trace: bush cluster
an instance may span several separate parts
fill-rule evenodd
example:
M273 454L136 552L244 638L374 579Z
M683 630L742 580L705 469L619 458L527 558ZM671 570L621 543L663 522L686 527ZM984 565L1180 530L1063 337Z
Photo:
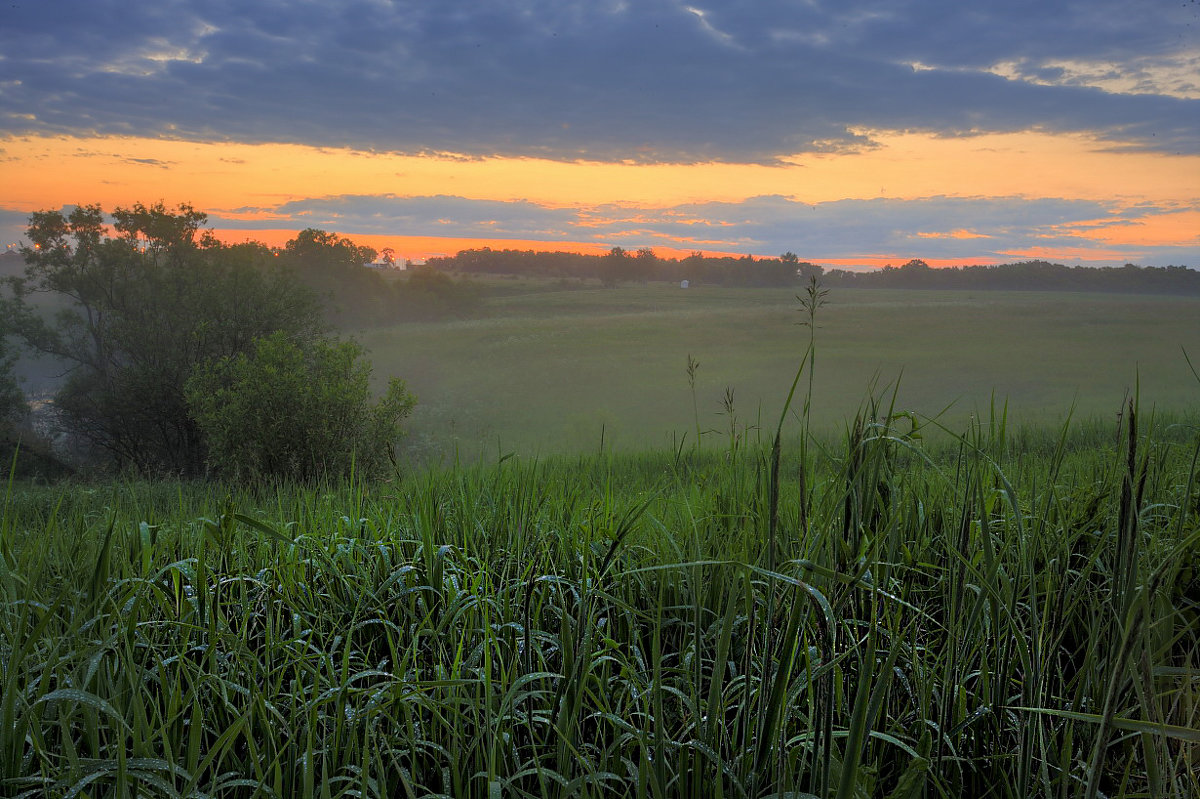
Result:
M33 213L28 226L24 276L7 280L12 296L2 309L12 331L33 349L60 359L68 373L53 402L63 429L89 460L147 474L252 476L309 480L346 474L352 465L373 470L387 463L414 400L397 381L379 404L372 404L363 352L356 345L337 342L324 327L322 300L289 263L303 256L313 270L324 260L335 265L374 255L335 236L307 230L283 258L260 244L223 245L202 228L207 216L184 204L172 211L160 204L114 210L111 236L100 206L79 206L66 215L56 211ZM0 418L19 396L12 390L0 349ZM54 300L31 302L34 294Z
M309 482L357 470L373 472L390 463L394 443L401 434L400 422L410 414L415 401L402 381L393 378L383 399L372 405L369 383L370 367L362 361L362 348L352 342L317 341L306 346L291 341L283 331L257 340L252 351L202 363L184 385L188 404L207 444L210 464L240 480L282 477Z

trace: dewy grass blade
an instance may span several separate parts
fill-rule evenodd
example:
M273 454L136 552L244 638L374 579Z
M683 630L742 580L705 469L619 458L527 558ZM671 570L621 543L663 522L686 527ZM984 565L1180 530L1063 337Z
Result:
M1016 428L997 403L990 425L949 443L911 439L877 413L852 451L812 436L803 479L778 482L777 568L766 569L771 441L741 443L735 459L704 451L600 455L527 464L522 459L415 474L385 485L231 488L179 483L59 488L14 484L4 510L8 591L1 604L0 793L38 793L47 774L69 774L57 793L151 792L166 795L485 795L499 785L505 796L830 796L860 792L891 796L1080 794L1080 765L1095 748L1119 641L1111 638L1117 493L1128 452L1117 458L1102 427ZM1134 684L1109 705L1110 729L1120 741L1096 767L1108 795L1188 794L1183 774L1197 745L1194 675L1199 656L1189 563L1200 541L1195 525L1196 440L1189 425L1141 424L1132 500L1141 492L1134 590L1139 619L1127 661ZM798 473L800 455L785 437L779 474ZM839 549L848 500L857 549ZM808 492L808 536L802 534L802 492ZM1138 766L1154 756L1158 776ZM1149 441L1166 430L1170 447Z
M1106 722L1111 726L1120 730L1164 736L1176 740L1200 744L1200 728L1158 723L1135 719L1113 716ZM1047 708L1013 707L1011 709L1085 722L1099 726L1105 719L1100 715L1066 710Z

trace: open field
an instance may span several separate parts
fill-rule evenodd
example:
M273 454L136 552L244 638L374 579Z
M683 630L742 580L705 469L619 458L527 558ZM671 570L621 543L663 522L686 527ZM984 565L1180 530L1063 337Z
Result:
M485 319L401 326L363 333L379 374L405 377L422 402L412 421L414 451L444 455L454 445L463 457L499 452L541 453L591 451L599 446L602 427L606 444L626 450L665 446L696 427L685 365L689 354L700 362L695 395L703 429L727 430L721 399L730 386L739 423L751 425L777 415L808 339L792 289L681 289L663 284L606 289L536 281L494 281ZM871 385L883 387L899 381L898 406L929 416L940 414L949 427L961 431L969 416L989 408L993 395L1022 423L1058 422L1074 404L1079 415L1114 415L1135 386L1161 407L1178 410L1196 406L1200 396L1182 352L1200 356L1200 300L1167 297L1070 293L842 290L831 294L818 319L813 418L817 428L837 429L857 408Z

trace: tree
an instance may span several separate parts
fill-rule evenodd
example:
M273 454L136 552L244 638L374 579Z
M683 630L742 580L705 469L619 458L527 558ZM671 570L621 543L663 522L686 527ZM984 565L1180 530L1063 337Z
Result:
M196 245L195 236L207 220L207 215L186 204L181 204L175 212L169 211L161 201L148 208L138 201L131 209L116 208L113 213L114 229L147 259L156 266L167 264L176 267L181 266L195 250ZM215 239L207 239L205 243L210 247L217 246Z
M13 373L15 357L8 348L6 337L5 320L11 318L7 316L0 316L0 441L11 435L14 426L27 411L24 396ZM1 313L4 305L0 305Z
M16 296L11 316L16 331L32 347L60 358L71 371L54 399L69 432L120 467L133 467L148 473L198 474L204 467L204 441L188 412L183 386L199 363L247 351L256 339L282 329L298 340L311 340L320 332L319 309L311 293L277 267L268 249L257 245L226 247L209 236L197 243L196 236L207 217L186 204L171 212L161 204L114 210L116 237L105 236L104 214L99 205L79 205L67 216L53 210L33 213L26 234L32 245L21 250L28 265L23 279L12 281ZM64 309L51 321L40 316L27 300L32 292L53 292L64 300Z
M281 331L257 341L253 351L206 362L187 380L186 391L189 406L208 444L210 468L231 478L285 479L309 482L344 477L356 468L361 474L375 472L391 461L402 432L400 424L410 413L416 402L401 380L392 379L382 400L372 405L369 386L370 366L362 362L363 350L355 343L318 340L305 344L297 342Z
M370 247L356 245L353 241L325 231L309 228L302 231L285 245L284 252L294 260L297 267L336 271L354 267L360 267L372 262L378 253Z
M813 278L820 279L824 273L824 269L822 266L808 262L801 262L798 266L798 270L799 277L803 280L810 280Z
M659 260L656 255L653 249L648 247L643 247L636 251L634 271L638 280L644 282L653 278L657 277Z
M610 252L602 258L599 268L599 276L603 285L610 287L616 287L620 282L630 279L636 267L626 251L619 246L611 248Z
M385 279L375 270L365 268L378 255L374 249L357 245L349 239L324 231L310 228L302 231L285 245L279 259L282 265L293 272L302 283L317 293L323 304L326 321L336 327L348 327L394 320L396 309L395 296Z

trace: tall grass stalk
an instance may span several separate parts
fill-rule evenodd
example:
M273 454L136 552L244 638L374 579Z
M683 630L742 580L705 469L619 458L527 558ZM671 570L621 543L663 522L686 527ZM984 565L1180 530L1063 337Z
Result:
M770 471L713 452L613 454L412 473L390 483L243 488L188 484L11 486L0 512L0 660L0 793L7 796L424 797L722 797L1195 796L1200 755L1200 511L1196 498L1200 432L1127 413L1120 447L1094 438L1087 420L1057 429L1012 431L1002 406L941 446L914 437L914 418L898 414L892 397L867 403L841 439L802 454L771 441L747 452ZM805 469L808 487L769 477Z

